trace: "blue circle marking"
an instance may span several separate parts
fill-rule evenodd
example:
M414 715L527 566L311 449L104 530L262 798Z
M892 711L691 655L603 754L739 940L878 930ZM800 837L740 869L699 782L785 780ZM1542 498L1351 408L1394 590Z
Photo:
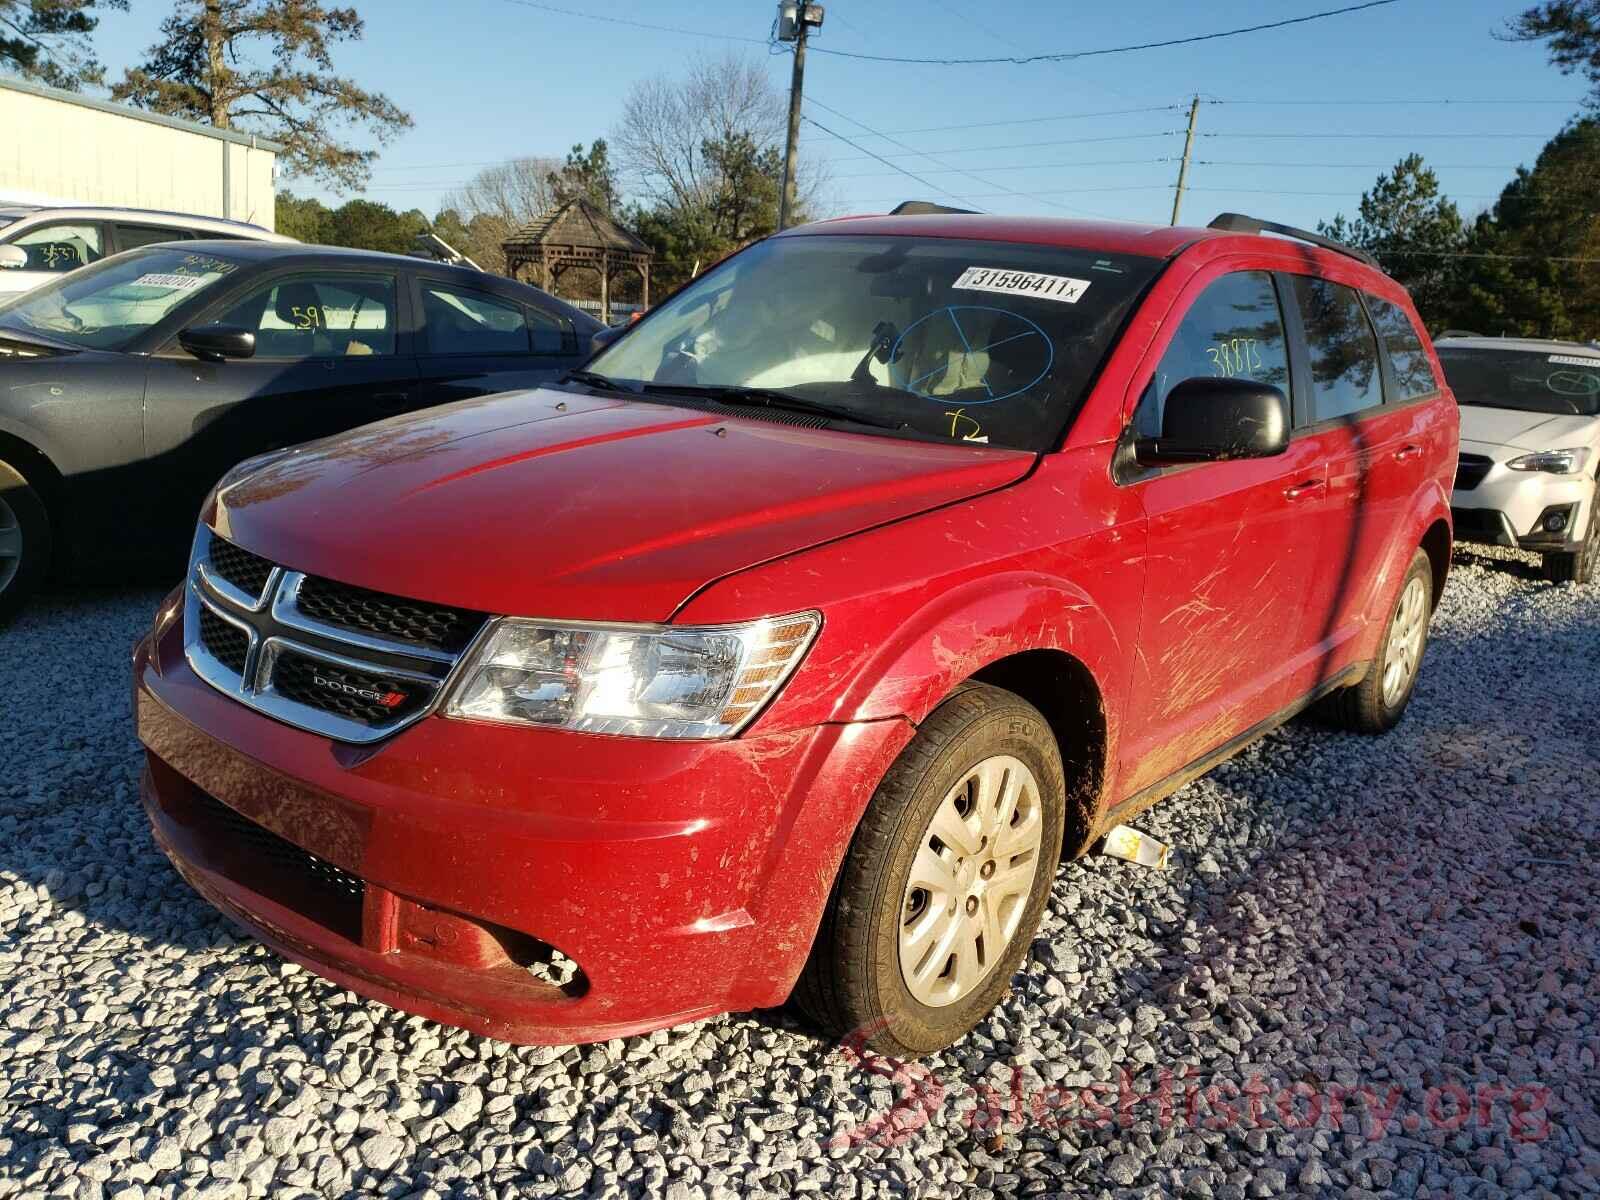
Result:
M981 353L1024 338L1038 337L1044 342L1046 353L1044 365L1037 375L1025 385L996 396L985 380L982 385L989 396L986 400L964 400L963 405L981 406L1009 399L1029 390L1045 378L1053 365L1054 350L1052 341L1036 323L1013 311L992 306L964 305L945 307L931 311L907 327L894 342L889 355L890 383L920 397L942 403L947 402L947 398L933 396L916 389L924 380L943 375L948 369L947 363L902 384L894 384L894 364L898 361L902 345L907 337L923 324L938 318L950 320L966 353ZM958 313L996 313L1026 327L978 347L972 347Z

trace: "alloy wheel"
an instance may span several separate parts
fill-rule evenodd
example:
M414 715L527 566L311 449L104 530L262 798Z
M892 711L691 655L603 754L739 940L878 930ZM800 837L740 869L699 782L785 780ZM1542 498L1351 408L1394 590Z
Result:
M1032 771L1016 757L1001 754L981 760L943 797L920 841L902 899L898 947L902 977L913 998L930 1008L954 1004L980 986L1002 958L1027 909L1039 863L1044 825L1039 785Z
M4 591L15 579L21 567L23 550L23 538L21 526L16 513L4 499L0 497L0 592Z
M1382 696L1386 706L1393 708L1404 698L1420 664L1427 622L1427 600L1425 583L1420 577L1412 577L1404 589L1391 626L1385 658Z

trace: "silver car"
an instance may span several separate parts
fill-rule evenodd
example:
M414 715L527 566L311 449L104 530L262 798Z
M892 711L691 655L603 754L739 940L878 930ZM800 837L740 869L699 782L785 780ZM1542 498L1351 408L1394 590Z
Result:
M0 296L27 291L54 278L120 252L155 243L218 238L282 242L294 240L259 226L238 221L178 213L110 207L49 207L12 205L0 206Z
M1597 514L1596 474L1600 461L1600 347L1584 343L1460 336L1441 338L1434 345L1460 406L1460 456L1452 503L1457 540L1515 547L1542 553L1545 575L1555 582L1593 582L1600 552L1600 518Z

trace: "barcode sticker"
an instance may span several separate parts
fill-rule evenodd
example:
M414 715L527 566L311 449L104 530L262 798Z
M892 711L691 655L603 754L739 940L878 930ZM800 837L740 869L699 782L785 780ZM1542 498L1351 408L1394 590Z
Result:
M1600 370L1600 357L1585 357L1566 355L1550 355L1546 361L1556 364L1582 366Z
M967 268L952 286L956 289L982 291L1031 297L1076 304L1090 287L1090 281L1067 277L998 268L972 266Z
M210 281L204 277L182 274L148 273L132 281L132 286L142 286L181 290L195 290L204 286Z

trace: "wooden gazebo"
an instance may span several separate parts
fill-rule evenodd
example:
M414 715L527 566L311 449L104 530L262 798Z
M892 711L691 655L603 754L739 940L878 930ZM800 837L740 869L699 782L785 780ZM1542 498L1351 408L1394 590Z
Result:
M638 237L584 199L575 197L516 230L503 245L508 275L520 279L523 267L535 268L531 281L555 295L563 274L574 267L593 271L598 278L601 319L610 324L612 282L621 272L638 271L641 282L641 306L648 307L650 273L653 251Z

